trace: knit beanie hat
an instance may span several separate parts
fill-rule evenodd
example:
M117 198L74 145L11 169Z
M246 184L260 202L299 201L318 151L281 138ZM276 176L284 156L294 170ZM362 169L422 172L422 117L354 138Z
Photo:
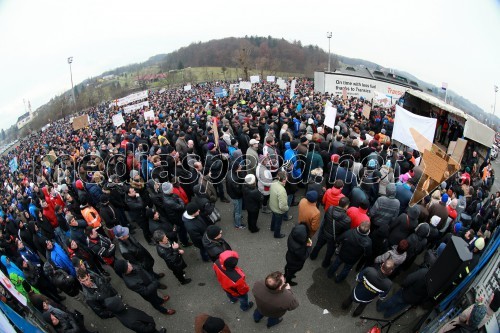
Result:
M194 203L195 202L191 202L186 205L186 210L188 215L192 215L196 213L199 209L199 208L198 204Z
M224 328L225 327L225 323L223 319L215 317L209 316L202 327L204 332L209 333L217 333L221 332Z
M307 192L306 197L309 202L313 203L317 202L318 198L318 194L317 191L313 190Z
M222 229L218 226L214 225L211 225L207 227L206 232L209 239L213 239L219 235Z

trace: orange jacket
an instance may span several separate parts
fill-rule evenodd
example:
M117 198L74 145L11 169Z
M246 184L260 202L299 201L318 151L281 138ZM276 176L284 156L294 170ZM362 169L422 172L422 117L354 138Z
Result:
M85 220L87 223L87 225L93 228L99 228L101 225L101 218L99 214L94 208L90 206L87 206L81 210L82 215Z

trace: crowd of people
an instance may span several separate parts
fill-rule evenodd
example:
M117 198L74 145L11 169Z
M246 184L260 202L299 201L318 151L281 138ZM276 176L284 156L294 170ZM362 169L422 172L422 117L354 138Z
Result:
M468 272L477 264L497 225L500 193L488 193L495 178L489 161L480 162L476 153L469 149L464 158L462 169L416 205L409 205L419 178L420 155L391 141L395 108L373 107L369 120L362 115L363 106L370 103L362 98L336 96L315 92L312 81L300 79L292 96L272 83L254 84L252 90L232 91L229 96L216 98L213 91L215 83L193 85L191 90L172 89L148 93L149 106L127 114L113 103L99 105L84 112L91 118L89 127L74 130L68 118L52 123L48 129L31 134L9 153L1 157L0 267L15 287L42 314L48 325L58 332L88 332L80 314L64 305L64 298L82 296L90 308L102 319L115 317L126 327L137 332L165 332L166 328L158 328L152 316L126 302L113 286L122 283L147 301L162 314L173 315L177 312L166 305L170 297L157 292L167 288L161 281L166 273L153 271L154 261L151 251L155 251L182 286L190 283L196 278L187 276L184 252L196 248L202 260L213 264L214 274L231 303L239 302L242 312L254 308L253 318L256 323L267 317L267 328L279 324L284 314L297 308L300 304L291 287L297 284L297 274L308 259L314 260L321 256L326 275L337 283L344 281L354 268L357 272L355 287L341 305L344 310L356 303L352 316L359 316L372 301L387 319L410 307L419 305L436 295L428 295L424 277L453 236L465 239L473 257L467 268ZM286 265L283 270L271 266L267 276L249 287L243 268L238 266L238 243L224 240L219 201L232 204L232 226L240 232L261 233L269 228L277 239L287 237ZM230 332L229 326L220 318L201 313L195 320L195 332ZM324 105L328 99L338 111L334 128L325 125ZM26 310L6 292L3 300L21 314ZM461 324L474 329L497 309L492 304L475 326L467 320ZM400 273L405 276L402 286L385 299L395 287L392 280ZM282 222L293 220L294 226L289 235L282 233ZM113 126L112 115L122 112L125 124ZM259 214L271 214L271 225L265 225L259 219ZM415 268L415 260L425 251L426 259ZM146 110L154 110L155 119L143 118ZM15 157L19 166L13 171L8 164ZM298 206L298 217L289 212L291 206ZM133 236L137 231L143 234L144 243ZM445 137L444 126L439 126L439 137ZM110 276L109 269L113 269L119 279Z

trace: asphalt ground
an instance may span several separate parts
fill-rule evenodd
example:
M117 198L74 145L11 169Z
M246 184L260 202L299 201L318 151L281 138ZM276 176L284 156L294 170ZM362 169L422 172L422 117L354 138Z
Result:
M326 270L321 267L321 261L326 249L325 245L316 261L307 260L303 269L296 274L298 285L291 288L300 304L297 309L286 314L282 323L270 329L266 328L265 320L255 324L252 317L253 309L243 313L237 304L231 304L216 279L211 263L203 263L196 247L188 247L185 251L184 257L187 264L186 275L194 280L189 284L182 286L167 267L164 261L157 256L155 248L145 243L141 232L136 232L134 236L142 242L155 259L155 272L165 272L162 282L168 286L168 290L159 290L160 295L171 295L166 307L175 309L177 313L171 316L161 314L137 294L127 289L124 283L113 271L110 267L105 267L112 277L112 284L122 296L126 303L143 310L155 318L157 328L166 327L168 332L194 332L194 319L200 312L223 318L233 332L353 332L367 332L374 322L351 317L355 307L355 303L349 311L340 309L341 302L347 297L355 283L355 273L354 269L343 283L338 284L326 277ZM288 234L297 220L297 206L291 208L292 220L283 223L282 230L287 236L281 239L273 239L273 234L269 229L272 215L260 213L258 223L261 232L253 234L246 230L234 229L232 219L232 204L217 202L217 207L221 210L222 220L217 224L223 228L223 236L233 249L239 253L239 265L246 274L246 279L251 288L256 281L263 279L271 271L284 270ZM129 332L116 318L100 319L83 302L68 298L64 304L80 311L85 315L85 322L89 330L99 330L99 332ZM392 332L409 332L417 317L425 312L421 308L408 312L393 325ZM374 303L366 308L362 315L381 318L381 314L376 312ZM397 283L407 274L403 273L396 281L391 293L399 289ZM298 197L303 196L303 191L298 191ZM250 300L254 299L250 291Z

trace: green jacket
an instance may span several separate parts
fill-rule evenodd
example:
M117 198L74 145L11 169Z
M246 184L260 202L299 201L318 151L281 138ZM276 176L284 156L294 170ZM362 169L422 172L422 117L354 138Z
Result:
M271 185L270 189L269 206L271 211L277 214L282 214L286 213L289 209L287 195L285 188L279 181L275 180Z

